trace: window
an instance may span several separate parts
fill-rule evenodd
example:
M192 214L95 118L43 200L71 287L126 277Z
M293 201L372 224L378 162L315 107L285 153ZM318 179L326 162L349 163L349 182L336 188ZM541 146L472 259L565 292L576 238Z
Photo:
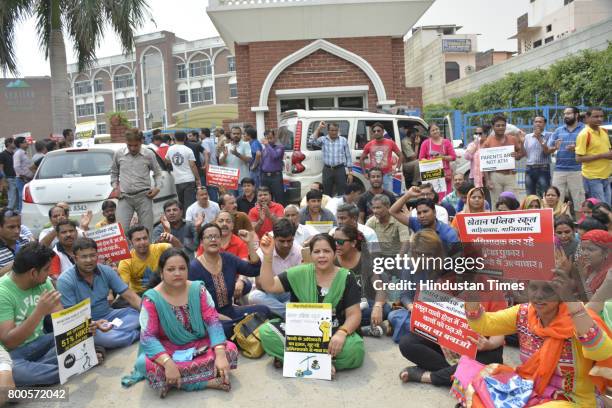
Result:
M193 103L196 103L208 101L212 101L213 99L213 94L212 87L207 87L203 88L191 89L191 99Z
M187 78L187 69L185 64L184 63L180 63L178 64L177 65L177 75L178 79L183 79Z
M334 109L335 102L333 97L316 97L312 98L309 98L309 110L325 110Z
M115 75L114 80L114 85L115 89L117 89L128 88L133 87L133 80L132 75L128 73L129 74Z
M552 31L552 25L550 24L546 26L546 31L547 33Z
M231 56L227 58L228 64L228 72L234 72L236 71L235 58L236 57Z
M94 109L94 105L92 104L83 104L81 105L76 105L77 115L78 117L89 116L93 116Z
M87 94L92 92L91 83L90 81L86 80L87 81L83 81L75 82L75 94L78 95Z
M101 114L105 113L105 106L104 101L99 101L101 102L96 102L96 114ZM101 132L104 133L106 132Z
M107 128L105 123L102 123L97 125L97 134L103 134L107 133Z
M189 102L188 97L188 90L180 90L182 91L178 91L179 104L186 104Z
M341 110L364 110L364 98L361 96L350 96L348 97L338 97L338 108Z
M538 40L533 43L533 48L536 48L542 45L542 40Z
M459 64L456 62L446 62L445 65L446 83L448 83L456 80L460 78L460 71Z
M551 37L547 37L544 41L545 44L547 44L553 41L554 40L554 36L549 36Z
M310 123L308 129L307 138L307 149L311 151L314 150L321 150L321 147L317 146L311 144L311 137L314 133L314 132L318 127L321 121L314 121ZM348 138L348 135L350 126L348 121L343 121L327 120L326 123L336 123L339 127L339 135L345 138ZM321 137L327 135L328 132L327 129L323 129L320 133Z
M42 163L36 175L36 179L49 179L69 177L86 177L107 175L110 173L113 157L112 152L90 151L69 151L53 155L48 155Z
M385 130L385 138L389 138L395 142L395 139L392 121L366 120L360 120L357 124L355 144L355 150L363 150L363 148L372 138L371 126L376 122L380 122L384 126Z
M236 98L238 97L238 93L237 84L235 83L229 85L230 97L231 98Z
M133 98L125 98L123 99L117 99L116 102L116 110L119 111L134 111L135 109L135 99Z
M94 90L97 92L103 91L104 89L103 83L102 79L98 78L97 77L94 81Z
M136 119L132 119L127 122L129 122L129 126L132 128L134 128L138 127L137 125L137 121Z
M196 61L189 64L190 74L191 77L196 77L208 75L212 75L212 71L210 62L207 58L206 60Z
M289 99L281 100L280 103L280 109L281 113L289 110L298 109L306 109L306 100L302 98L300 99Z
M573 2L573 0L564 0L564 5L567 5Z
M212 101L213 99L213 88L211 87L210 87L201 88L204 90L204 101Z

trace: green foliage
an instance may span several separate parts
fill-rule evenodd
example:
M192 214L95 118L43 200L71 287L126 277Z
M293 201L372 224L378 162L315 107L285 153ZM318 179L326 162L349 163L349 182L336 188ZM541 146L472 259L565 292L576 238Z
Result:
M517 107L535 106L537 97L537 105L555 105L555 95L557 95L557 105L612 106L612 93L609 88L612 83L612 43L609 43L607 49L600 51L586 50L555 63L546 69L539 69L508 74L500 80L486 84L475 91L458 98L452 99L449 106L441 105L432 105L424 107L424 116L431 112L443 110L460 110L464 112L474 112L506 108L510 106Z
M119 120L119 125L127 127L129 127L129 121L125 113L121 111L114 111L106 113L106 116L110 124L114 117L115 118Z

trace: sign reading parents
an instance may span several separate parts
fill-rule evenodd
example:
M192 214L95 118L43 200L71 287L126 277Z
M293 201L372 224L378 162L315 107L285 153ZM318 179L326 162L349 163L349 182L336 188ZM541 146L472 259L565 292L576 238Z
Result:
M70 308L51 314L55 340L60 380L61 384L65 384L70 377L83 373L98 364L97 356L95 349L93 336L90 331L91 319L91 312L90 299L88 298Z
M121 260L131 258L127 241L119 224L115 223L96 229L85 231L85 236L94 240L97 244L98 256L99 262L103 263L108 259L113 262L117 262Z
M236 169L213 165L209 165L206 172L206 178L207 184L219 187L223 187L227 189L234 190L238 189L239 173L239 169Z
M457 213L457 219L460 238L467 250L472 249L477 251L484 259L485 268L481 271L511 279L530 279L551 280L555 261L554 252L554 236L553 213L552 209L529 210L483 213Z
M421 181L424 183L431 183L435 191L439 193L442 192L446 192L446 184L442 158L435 158L437 159L425 160L419 160L419 169L421 177Z
M515 152L515 148L512 144L511 146L506 146L487 148L480 149L480 171L486 172L504 170L514 170L516 166L515 163L515 159L511 154Z
M327 352L332 333L332 318L331 303L288 303L286 309L286 317L285 332L286 336L283 371L285 377L322 379L331 380L331 355Z
M417 299L414 303L411 318L411 331L457 354L475 358L477 350L477 345L470 341L467 337L478 338L477 334L469 328L464 311L463 301L442 292L434 291L420 291Z

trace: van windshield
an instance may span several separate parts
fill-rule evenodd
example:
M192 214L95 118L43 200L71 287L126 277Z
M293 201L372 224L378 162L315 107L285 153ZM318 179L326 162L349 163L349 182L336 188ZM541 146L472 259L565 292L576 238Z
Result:
M106 175L110 174L113 155L112 151L76 151L74 152L66 151L59 154L49 155L45 157L36 175L36 179L47 179L77 177L86 177Z
M284 145L286 151L292 151L294 146L295 134L297 123L297 118L289 118L287 119L283 119L280 124L278 130L278 141Z

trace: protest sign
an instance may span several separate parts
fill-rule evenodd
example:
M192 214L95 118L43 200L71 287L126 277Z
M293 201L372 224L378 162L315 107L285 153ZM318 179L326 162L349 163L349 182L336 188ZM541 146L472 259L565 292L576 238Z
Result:
M515 159L512 155L515 151L514 144L509 146L504 146L479 149L480 159L480 171L487 172L503 170L514 170L516 166L515 163Z
M332 318L331 303L288 303L286 309L285 336L286 334L283 371L284 377L322 379L331 380L331 355L327 352L332 333Z
M85 236L96 241L99 262L103 263L108 259L113 262L117 262L124 259L128 259L131 257L127 241L121 227L117 222L100 228L87 231L84 232Z
M476 358L477 346L466 337L478 338L477 334L469 328L464 309L464 302L443 292L435 291L421 291L413 305L411 316L411 331L431 341L460 355L465 355L471 358Z
M78 148L89 147L94 145L94 136L96 128L96 121L90 121L86 122L78 123L76 126L74 138L74 147Z
M312 226L314 228L319 232L317 233L322 233L326 234L327 233L334 227L333 222L334 221L306 221L306 225Z
M510 279L529 279L550 280L555 263L554 252L554 234L553 213L552 209L535 209L503 212L473 213L460 213L456 216L460 240L468 250L477 251L483 257L485 267L481 272L499 276Z
M236 169L212 165L208 165L206 173L206 178L207 184L232 190L238 190L239 173L239 169Z
M55 340L60 380L61 384L65 384L69 378L87 371L92 367L98 364L98 361L95 349L93 336L90 332L91 318L91 312L90 299L88 298L81 302L67 309L51 314Z
M421 177L421 181L424 183L431 183L437 193L446 192L446 184L442 158L435 158L437 159L425 160L419 160L419 169Z

